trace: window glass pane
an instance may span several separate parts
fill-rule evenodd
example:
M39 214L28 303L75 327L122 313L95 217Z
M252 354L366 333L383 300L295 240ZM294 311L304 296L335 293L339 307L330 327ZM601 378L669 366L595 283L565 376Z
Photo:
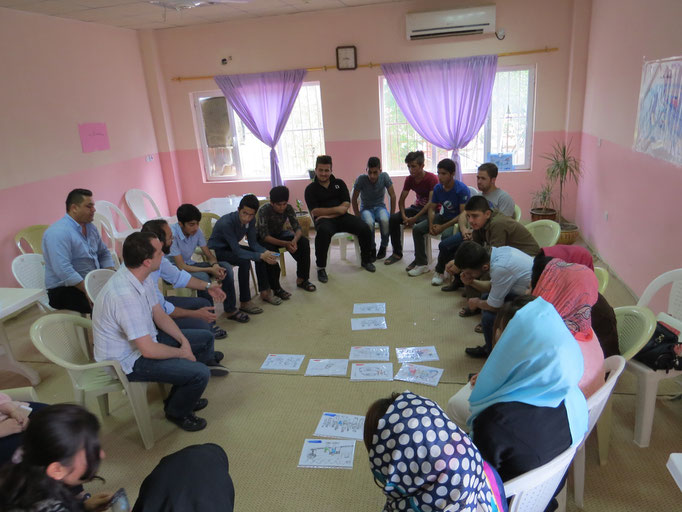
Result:
M526 164L526 138L528 119L527 111L529 88L529 78L530 70L526 69L521 70L497 71L494 88L490 119L491 125L490 153L513 153L513 165L518 166Z

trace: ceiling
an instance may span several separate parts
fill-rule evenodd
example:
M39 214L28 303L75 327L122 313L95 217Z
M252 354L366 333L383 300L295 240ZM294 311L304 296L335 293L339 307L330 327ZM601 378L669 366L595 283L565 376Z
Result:
M196 8L176 10L153 5L146 0L0 0L0 7L83 21L133 29L159 29L213 23L234 20L317 11L364 5L388 3L402 0L242 0L237 3L225 3L214 5L206 5ZM169 4L171 0L158 0Z

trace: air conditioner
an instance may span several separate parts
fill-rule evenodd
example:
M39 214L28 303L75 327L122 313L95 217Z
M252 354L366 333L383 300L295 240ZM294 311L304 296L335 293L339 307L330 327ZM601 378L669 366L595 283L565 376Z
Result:
M479 7L430 12L410 13L406 14L406 32L408 40L414 40L450 36L495 33L496 7L492 5Z

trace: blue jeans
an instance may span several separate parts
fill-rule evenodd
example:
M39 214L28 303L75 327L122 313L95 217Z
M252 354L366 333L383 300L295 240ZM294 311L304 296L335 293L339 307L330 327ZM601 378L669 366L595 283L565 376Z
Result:
M197 361L203 363L213 362L215 358L214 349L214 343L215 339L212 331L204 329L181 329L183 335L187 338ZM159 329L157 337L157 341L168 346L178 348L180 345L177 340L165 332Z
M183 297L169 296L164 299L177 307L188 310L197 310L206 307L212 306L212 303L208 300L202 297ZM180 329L204 329L212 331L214 323L211 324L199 318L179 317L181 318L173 318L173 319Z
M436 272L441 274L445 271L445 267L449 261L453 260L456 252L463 240L462 234L458 231L457 233L448 237L442 236L439 245L439 252L437 264L435 268Z
M390 233L389 230L389 214L385 206L381 205L376 207L361 210L361 218L367 224L374 233L374 226L375 222L379 222L381 237L380 247L387 247L389 240ZM377 249L373 238L373 250Z
M218 263L226 272L221 287L226 295L226 298L224 304L224 312L232 312L237 310L236 303L236 294L234 284L234 277L232 265L230 263L223 261L219 261ZM198 279L209 282L211 281L211 275L206 272L194 272L190 275ZM210 295L205 291L198 291L198 296L207 299L212 305L213 301ZM207 262L194 262L191 266L200 267L211 267L211 264Z
M415 261L416 265L428 265L428 260L426 250L425 237L429 232L429 223L427 218L416 223L413 227L413 231L412 231L415 250ZM450 220L437 213L434 217L433 224L443 224ZM447 228L442 232L441 237L446 238L451 236L454 229L454 225Z
M490 352L492 349L493 332L495 320L497 315L497 311L482 310L481 326L483 331L486 349ZM505 297L504 301L509 302L518 296L518 295L510 293ZM489 294L486 293L481 296L481 300L486 300Z
M172 388L166 402L165 412L169 416L175 418L182 418L192 413L194 406L201 396L207 385L210 375L208 367L201 362L178 358L166 359L149 359L142 356L136 360L131 373L126 376L132 382L159 382L172 384Z

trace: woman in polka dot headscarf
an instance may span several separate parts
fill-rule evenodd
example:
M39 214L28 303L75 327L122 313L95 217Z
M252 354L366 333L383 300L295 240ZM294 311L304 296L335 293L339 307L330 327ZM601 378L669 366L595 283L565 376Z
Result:
M401 394L377 401L368 410L364 430L364 441L369 453L370 466L376 483L382 488L387 500L383 511L398 511L429 512L436 510L479 512L491 512L506 511L507 507L502 484L495 470L483 460L478 450L466 434L450 421L442 409L431 400L406 391Z

